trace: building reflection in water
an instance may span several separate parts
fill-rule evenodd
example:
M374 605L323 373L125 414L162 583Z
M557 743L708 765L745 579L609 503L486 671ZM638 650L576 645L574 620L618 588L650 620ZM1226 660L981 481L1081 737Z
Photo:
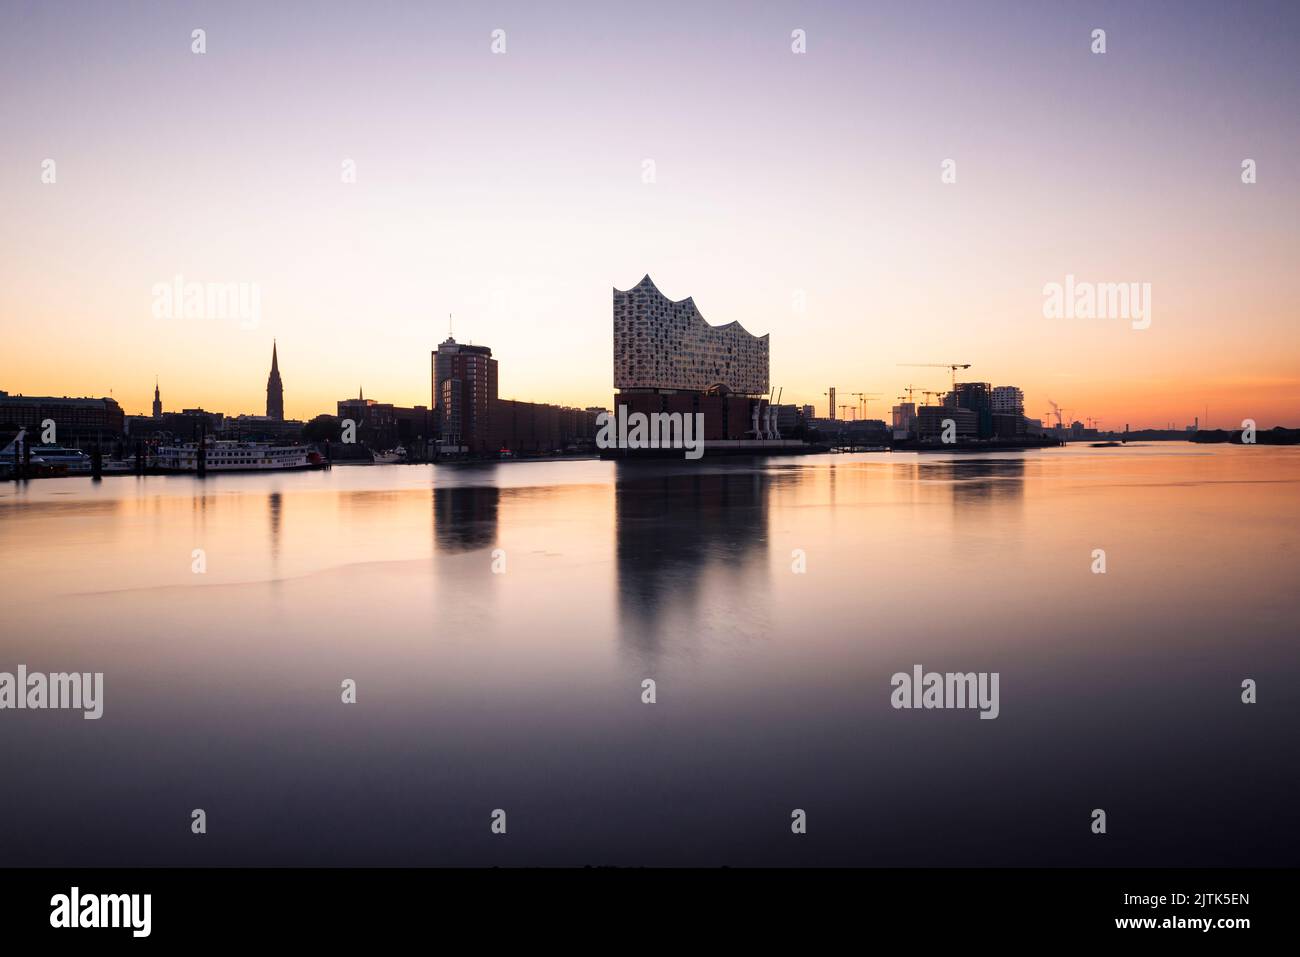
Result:
M282 526L282 512L283 504L282 495L278 490L268 494L269 529L270 547L271 556L273 561L279 557Z
M470 485L436 486L433 490L433 507L435 543L439 549L450 552L462 552L490 547L496 540L501 491L496 486Z
M711 471L689 466L619 462L615 488L616 552L620 621L624 642L643 652L656 653L670 629L694 630L732 626L744 632L747 622L766 611L770 476L753 468Z
M932 461L924 458L918 463L916 477L923 482L946 484L950 489L954 505L1004 504L1023 499L1027 464L1023 458L996 458L972 457Z

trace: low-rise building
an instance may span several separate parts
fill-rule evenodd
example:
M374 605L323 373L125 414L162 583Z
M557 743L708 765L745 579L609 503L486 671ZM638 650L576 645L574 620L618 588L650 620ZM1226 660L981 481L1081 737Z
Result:
M539 455L594 448L597 415L605 410L580 409L541 403L496 399L491 404L488 432L488 452L509 452L516 455Z
M339 420L351 420L356 427L359 441L373 448L387 450L402 446L409 452L419 449L422 457L426 443L433 438L433 416L427 406L402 407L365 398L362 389L357 398L337 401L337 416Z
M47 420L55 424L55 443L65 446L78 447L115 438L123 434L125 427L125 414L113 398L87 398L13 395L0 390L0 428L16 429L25 428L35 436L43 431Z
M221 431L222 435L227 438L285 441L295 440L301 437L304 422L300 420L285 419L281 417L243 414L225 418Z
M126 434L133 440L149 441L160 438L185 442L198 440L203 434L216 436L225 430L226 417L220 412L209 412L200 408L194 408L173 412L162 412L156 416L133 415L126 417Z

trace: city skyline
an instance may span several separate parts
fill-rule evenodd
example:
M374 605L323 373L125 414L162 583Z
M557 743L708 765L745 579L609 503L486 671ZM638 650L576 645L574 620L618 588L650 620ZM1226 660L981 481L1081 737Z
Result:
M782 929L799 942L868 921L902 943L1123 936L1159 929L1202 935L1282 926L1283 876L1298 863L1300 776L1285 773L1297 730L1300 494L1300 0L658 0L654 3L286 0L0 0L0 575L7 596L0 659L0 754L6 755L0 912L19 941L72 929L88 940L402 940L427 927L430 902L541 939L577 893L627 931L628 898L672 912L685 872L702 891L688 932Z
M285 417L310 419L364 381L384 400L411 406L428 401L427 359L454 313L457 341L490 344L502 365L501 396L584 408L609 400L609 294L651 273L671 300L690 295L713 326L736 322L772 341L772 380L787 401L825 411L825 390L881 392L872 417L882 417L906 385L944 389L949 377L902 367L908 363L971 363L970 379L1023 387L1030 417L1043 417L1049 399L1106 427L1183 425L1300 424L1297 203L1294 38L1295 8L1279 4L1248 20L1206 5L1105 6L1084 12L943 4L870 12L832 3L796 11L668 6L615 19L601 10L396 11L382 23L354 24L345 6L321 5L306 22L286 10L110 11L90 5L5 12L24 27L3 32L7 135L0 147L0 190L10 254L0 265L0 310L9 333L2 388L27 394L112 395L131 413L148 411L155 371L178 406L258 412L268 339L287 341ZM1154 312L1148 329L1111 319L1045 319L1043 287L1072 276L1091 283L1149 282ZM174 280L257 287L258 320L157 318L154 288ZM1091 53L1089 34L1107 29L1107 53ZM191 30L206 30L206 52L191 52ZM1242 183L1244 159L1257 163L1258 181ZM492 53L494 29L505 30L506 53ZM806 32L806 53L792 51L792 30ZM41 181L47 158L58 178Z
M1187 426L1204 430L1241 428L1241 424L1234 421L1219 425L1211 419L1208 406L1200 410L1194 408L1180 419L1171 419L1164 422L1141 422L1121 416L1123 422L1101 426L1102 417L1079 412L1063 403L1056 403L1050 398L1044 398L1042 403L1054 406L1036 414L1033 406L1026 400L1022 407L1025 418L1038 420L1049 427L1057 406L1062 410L1064 425L1069 426L1071 422L1095 424L1104 432L1123 432L1127 426L1135 430L1180 430ZM924 400L902 394L892 397L883 393L868 401L868 408L863 415L858 398L851 402L838 402L832 416L827 392L820 399L783 397L783 405L801 408L811 406L817 418L835 418L851 421L862 419L873 419L889 422L891 408L903 401L914 402L917 407L927 404ZM75 390L65 392L4 390L7 394L15 396L45 396L57 398L109 398L119 402L124 414L131 416L159 415L162 410L200 409L209 412L218 412L230 415L262 415L258 412L246 412L242 406L236 406L232 409L209 407L197 402L178 401L169 407L167 402L160 397L160 377L156 374L148 410L137 411L111 392L102 396L79 393ZM345 401L351 396L337 397L324 408L292 414L281 411L274 416L268 404L266 415L271 418L306 421L321 415L331 415L330 407L337 406L339 401ZM519 400L572 408L591 408L604 407L608 404L605 399L580 405L570 402L555 402L543 396ZM950 395L951 387L940 384L940 388L932 390L913 389L917 396L924 391L935 395L936 399L928 404L940 405L947 401L938 397ZM404 402L385 396L385 400L394 405L433 408L432 401L427 394L423 401ZM272 344L272 380L281 391L275 340ZM1294 416L1289 419L1257 423L1265 428L1280 427L1293 427ZM978 376L964 376L956 384L986 382ZM1014 388L1022 392L1019 387L1000 384L1001 380L986 380L995 389ZM838 396L852 398L859 393L840 388ZM276 407L283 410L283 398ZM905 393L910 386L902 386L901 390ZM466 342L461 345L474 346L473 342ZM264 396L272 387L268 384ZM914 365L908 362L899 365Z

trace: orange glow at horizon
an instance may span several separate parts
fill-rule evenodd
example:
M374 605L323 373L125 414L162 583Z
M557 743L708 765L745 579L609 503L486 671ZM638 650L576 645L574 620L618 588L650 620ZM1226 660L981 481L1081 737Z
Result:
M586 17L520 6L509 56L492 56L475 15L448 10L438 57L413 10L362 24L350 9L323 5L309 22L280 9L211 10L211 51L193 56L184 11L33 10L22 43L0 36L0 77L10 91L1 151L0 389L22 394L112 395L131 415L149 412L156 374L165 408L263 414L272 339L278 340L286 416L307 420L358 394L403 406L431 404L430 357L454 317L455 339L490 346L499 362L500 397L584 407L612 404L611 288L628 289L648 273L669 298L693 297L707 321L771 335L771 381L786 402L826 411L825 391L879 393L867 415L883 419L906 387L946 390L949 372L904 363L971 363L958 379L1021 387L1029 416L1042 418L1051 401L1106 428L1188 426L1300 426L1300 180L1292 58L1249 41L1232 12L1197 11L1153 27L1141 10L1112 11L1111 35L1131 38L1125 49L1095 57L1060 10L950 10L946 29L905 8L868 14L851 5L819 14L807 56L790 55L784 13L750 9L740 30L720 14L689 9L697 28L679 33L662 14L606 12ZM1089 283L1150 283L1151 327L1135 330L1126 319L1044 318L1044 286L1072 276ZM154 289L174 281L257 287L257 319L159 317ZM1242 183L1242 156L1258 161L1258 182ZM57 182L41 181L43 159L57 159ZM940 179L951 156L956 182Z

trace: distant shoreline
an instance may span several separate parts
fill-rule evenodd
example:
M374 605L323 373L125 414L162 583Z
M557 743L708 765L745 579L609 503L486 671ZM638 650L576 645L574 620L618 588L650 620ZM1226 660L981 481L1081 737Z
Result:
M1093 448L1115 448L1136 447L1150 443L1179 442L1191 445L1221 445L1287 447L1300 445L1300 430L1278 428L1258 433L1254 443L1241 442L1241 431L1209 430L1182 438L1157 437L1097 442L1086 440L1065 441L1059 444L952 445L948 446L925 445L861 450L861 454L886 452L970 455L1036 451L1075 446ZM503 458L451 459L427 461L360 464L333 463L345 469L375 467L431 465L456 469L508 464L598 461L665 461L664 457L650 458L640 457L606 458L594 453L566 455L562 454ZM707 455L697 461L710 464L738 459L856 454L852 451L821 448L809 451L716 455ZM226 470L210 472L203 478L213 479L225 474L245 476L252 474L271 475L306 472L331 471L329 464L315 467L278 470ZM149 468L138 473L134 468L105 470L100 477L182 476L197 477L197 473ZM94 478L89 472L78 471L59 474L30 475L21 481L79 478ZM13 474L0 471L0 482L19 481Z

